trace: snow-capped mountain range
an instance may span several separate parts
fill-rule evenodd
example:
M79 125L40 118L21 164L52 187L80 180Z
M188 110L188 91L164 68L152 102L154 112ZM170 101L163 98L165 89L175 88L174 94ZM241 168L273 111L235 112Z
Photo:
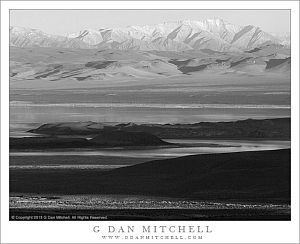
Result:
M162 23L163 24L140 26L132 26L121 28L101 28L97 30L85 30L64 36L53 35L47 34L39 30L20 27L10 27L10 45L20 47L48 47L100 49L135 50L141 50L178 51L193 50L210 49L216 51L238 51L249 50L263 45L272 44L278 44L286 46L290 45L290 33L268 33L253 25L243 26L234 25L221 19L208 19L203 21L186 20Z

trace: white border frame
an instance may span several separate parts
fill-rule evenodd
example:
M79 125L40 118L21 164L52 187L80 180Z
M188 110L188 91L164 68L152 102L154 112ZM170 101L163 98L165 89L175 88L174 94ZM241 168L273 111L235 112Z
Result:
M118 226L123 225L136 225L137 229L141 225L209 225L213 233L203 235L203 240L191 240L192 243L299 243L299 117L299 1L293 1L169 1L53 1L1 1L1 8L1 132L1 243L100 243L109 241L101 239L99 233L95 234L92 230L95 225L99 225L104 232L106 226L111 225ZM292 69L291 83L292 133L292 199L291 203L292 221L171 221L115 221L111 222L89 221L59 221L39 222L9 221L9 148L9 48L9 9L291 9L291 27L292 55L291 59ZM117 243L182 243L184 240L150 240L146 241L126 239L112 242Z

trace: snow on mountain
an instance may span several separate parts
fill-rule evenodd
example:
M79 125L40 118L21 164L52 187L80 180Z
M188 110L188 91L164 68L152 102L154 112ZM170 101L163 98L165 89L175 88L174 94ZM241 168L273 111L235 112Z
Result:
M48 47L83 48L117 49L122 50L141 50L176 51L197 50L208 49L216 51L239 51L251 49L269 43L276 44L289 45L289 35L272 34L265 32L258 27L252 26L239 26L231 24L221 19L209 19L200 21L185 20L161 23L156 25L132 26L121 28L103 28L96 30L89 29L68 35L65 37L46 34L41 31L32 29L16 27L11 27L10 32L10 42L12 46L25 47L31 47L35 46Z
M287 32L285 33L269 33L273 36L280 40L281 44L286 46L290 46L291 40L291 33Z
M78 39L84 42L89 44L90 45L95 45L103 41L103 39L102 35L99 35L99 31L94 30L90 29L82 31L78 32L80 33L71 34L67 36L68 38L73 39L73 38Z
M76 38L69 38L61 36L47 34L39 30L35 29L19 27L10 27L10 45L12 46L23 47L33 47L37 46L44 47L50 47L73 48L87 48L89 45Z
M250 26L246 26L243 28L237 33L235 35L231 42L231 44L235 45L237 47L242 49L247 48L252 48L269 43L280 44L280 40L270 34L267 33L263 31L258 27L253 26L249 25Z

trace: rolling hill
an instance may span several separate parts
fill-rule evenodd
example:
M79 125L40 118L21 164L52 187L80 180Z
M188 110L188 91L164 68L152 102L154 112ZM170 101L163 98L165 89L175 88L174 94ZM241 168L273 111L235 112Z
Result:
M163 160L158 160L121 168L106 172L94 170L74 170L70 172L65 170L55 171L32 170L24 171L10 170L10 192L25 193L80 194L138 194L194 198L205 200L240 200L254 202L275 201L290 203L290 169L291 165L290 158L290 149L283 150L276 150L252 152L227 153L219 154L195 155Z
M250 75L259 76L266 75L270 73L279 73L285 76L290 76L290 49L280 45L267 45L240 53L230 52L215 52L208 50L177 52L154 51L116 50L73 49L51 48L28 48L10 47L10 77L13 87L21 81L29 83L33 81L42 83L49 82L67 81L80 82L92 81L99 82L103 81L134 80L144 80L161 78L171 79L175 76L199 75L203 74L212 75L224 75L228 74L237 75Z

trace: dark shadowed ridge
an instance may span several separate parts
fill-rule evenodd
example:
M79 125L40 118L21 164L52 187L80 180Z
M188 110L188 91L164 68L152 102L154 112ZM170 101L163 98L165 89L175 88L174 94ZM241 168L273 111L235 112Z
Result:
M271 69L284 63L286 63L290 64L291 60L291 59L290 57L283 59L271 59L265 62L267 63L266 70Z
M149 133L141 132L133 132L119 131L121 130L115 131L110 131L104 130L100 132L99 132L97 136L91 140L90 141L90 142L100 146L107 146L105 145L112 146L110 145L119 146L141 146L154 145L158 145L169 144L155 136Z
M94 138L90 140L83 138L72 138L50 136L48 137L36 137L14 138L10 138L10 149L26 149L30 150L41 149L45 150L48 149L78 148L90 148L105 147L128 146L152 146L171 145L171 143L168 143L151 134L143 132L137 132L115 131L104 131L99 132Z
M145 132L156 136L160 138L179 139L184 138L207 139L286 139L290 140L290 129L291 123L290 118L278 118L274 119L265 119L259 120L251 119L227 122L203 122L192 124L136 124L132 123L124 125L125 124L120 124L113 126L105 125L101 123L89 122L57 123L53 123L45 124L35 129L28 131L33 133L51 135L96 135L105 130L111 131L116 130L120 130L130 132Z
M71 172L67 170L53 171L44 171L40 170L30 171L10 171L10 192L18 192L76 194L138 194L180 197L187 197L206 200L210 199L219 200L242 200L256 202L269 201L290 202L290 182L291 172L290 149L282 149L282 150L230 153L187 156L172 159L158 160L127 167L116 169L105 173L95 170L74 170Z

